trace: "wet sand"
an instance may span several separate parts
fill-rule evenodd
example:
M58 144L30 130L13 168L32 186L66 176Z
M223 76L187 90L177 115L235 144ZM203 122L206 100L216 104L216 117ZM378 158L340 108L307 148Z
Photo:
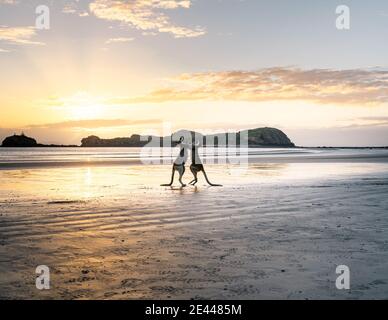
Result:
M207 166L208 175L213 182L224 184L222 188L206 187L202 176L197 187L171 188L158 186L169 181L170 166L107 166L0 170L0 299L268 299L365 299L388 298L388 163L379 159L375 161L348 161L320 163L251 163L246 171L236 175L233 166L223 165ZM342 263L350 267L351 274L351 290L337 290L335 286L335 268ZM51 271L51 289L40 291L35 288L35 268L39 265L48 265ZM191 181L189 171L183 180Z

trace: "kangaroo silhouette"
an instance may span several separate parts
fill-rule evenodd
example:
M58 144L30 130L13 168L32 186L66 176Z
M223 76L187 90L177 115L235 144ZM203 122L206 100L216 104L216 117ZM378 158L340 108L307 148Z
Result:
M177 171L179 175L179 183L180 181L182 187L186 186L187 185L183 183L182 178L185 172L185 163L187 160L188 154L188 150L187 152L188 145L185 143L183 143L185 137L181 136L178 145L180 147L180 151L178 156L175 160L173 164L172 171L171 179L170 183L166 184L161 184L161 186L172 186L174 179L175 171Z
M190 169L194 177L194 179L190 182L188 183L194 186L198 181L198 173L202 171L207 182L210 186L223 186L219 184L214 184L210 182L208 178L198 152L199 142L197 144L193 144L191 147L192 157L192 162L190 166Z

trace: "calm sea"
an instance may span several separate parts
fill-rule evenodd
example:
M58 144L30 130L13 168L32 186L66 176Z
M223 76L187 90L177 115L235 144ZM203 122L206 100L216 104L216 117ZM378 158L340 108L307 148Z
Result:
M19 167L69 166L74 165L133 164L169 164L179 153L179 148L60 148L0 148L0 168ZM273 162L282 161L304 161L309 159L315 161L333 159L331 160L378 159L382 161L388 160L388 150L384 149L327 149L305 148L251 148L247 149L223 148L200 148L200 154L204 163L234 163L233 161L244 159L255 162L260 161Z

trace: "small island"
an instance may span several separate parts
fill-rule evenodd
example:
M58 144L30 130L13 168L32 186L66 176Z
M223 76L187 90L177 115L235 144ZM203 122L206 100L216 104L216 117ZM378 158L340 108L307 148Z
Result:
M15 134L12 136L7 137L2 143L2 147L35 147L38 145L35 139L25 136L23 132L20 136Z
M199 137L203 137L203 146L222 146L230 144L235 144L239 145L241 141L240 137L247 133L248 141L243 141L250 147L286 147L292 148L296 145L289 139L285 133L278 129L266 127L264 128L259 128L236 132L235 137L235 142L225 141L226 133L215 134L206 136L196 132L190 131L193 137L195 133ZM130 137L125 137L109 139L102 139L94 135L88 137L81 140L81 147L142 147L148 144L152 138L154 142L159 142L156 146L171 146L171 136L161 137L151 136L143 136L135 134Z
M281 147L292 148L296 145L289 139L285 133L278 129L265 127L236 132L234 141L225 141L226 133L215 134L206 136L196 132L190 131L193 136L202 137L204 146L220 146L231 145L243 143L251 147ZM97 136L92 135L81 140L81 147L143 147L151 141L156 142L156 147L171 146L171 136L160 137L154 136L142 136L134 133L131 137L126 137L107 139L102 139ZM23 132L19 135L15 134L4 139L2 143L1 147L14 148L26 148L49 147L80 147L76 145L56 145L52 144L48 145L38 143L35 139L27 136ZM242 136L247 137L247 140L241 141ZM172 146L176 145L173 141Z
M76 145L61 145L49 144L51 145L40 144L33 138L26 136L23 132L19 135L14 134L13 136L6 137L3 141L1 147L14 148L27 148L46 147L79 147Z

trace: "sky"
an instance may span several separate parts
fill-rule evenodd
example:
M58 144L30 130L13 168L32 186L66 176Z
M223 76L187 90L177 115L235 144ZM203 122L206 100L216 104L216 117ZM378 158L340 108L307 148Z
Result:
M268 126L282 129L298 146L388 146L388 2L384 0L266 0L47 0L0 0L0 140L11 134L23 132L43 143L79 144L82 137L94 134L104 138L128 136L134 133L167 135L176 130L184 128L209 133L232 131ZM341 13L336 13L336 7L346 5L350 10L349 29L338 29L336 23ZM44 4L49 10L49 29L37 28L36 20L40 17L35 8Z

